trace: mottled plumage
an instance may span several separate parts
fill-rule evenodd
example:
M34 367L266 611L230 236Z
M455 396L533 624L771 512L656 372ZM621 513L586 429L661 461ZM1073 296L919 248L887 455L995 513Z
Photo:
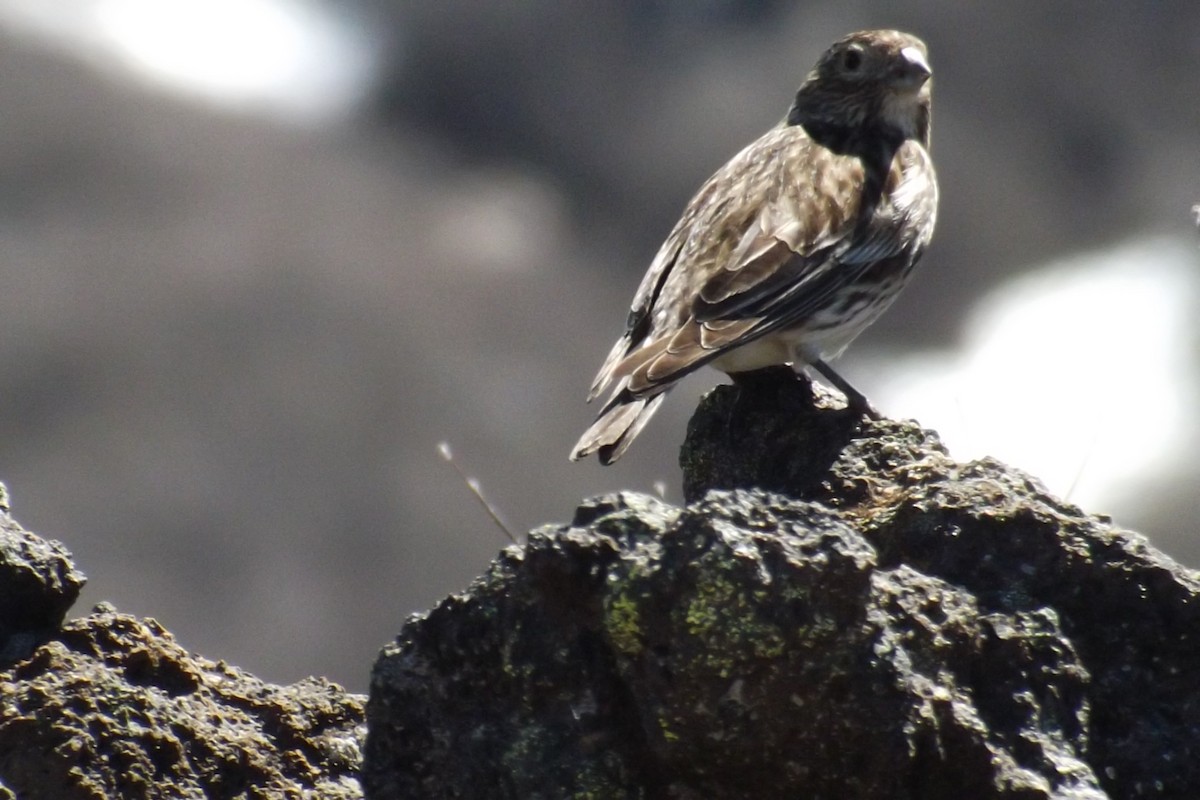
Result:
M924 43L896 30L853 33L830 47L807 77L784 121L736 155L701 187L658 252L635 295L624 336L616 343L595 379L588 402L612 386L609 400L573 449L573 460L597 452L603 464L615 461L630 444L676 381L706 363L732 374L786 363L801 369L811 365L846 394L852 405L873 414L865 400L824 363L837 355L893 302L931 238L936 215L937 185L929 153L930 75Z

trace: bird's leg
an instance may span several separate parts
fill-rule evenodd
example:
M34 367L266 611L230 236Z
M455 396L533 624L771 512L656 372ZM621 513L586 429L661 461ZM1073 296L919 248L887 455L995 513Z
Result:
M871 404L864 395L857 390L834 370L823 359L815 359L810 364L822 377L842 393L846 398L850 409L860 413L872 420L881 420L881 415Z

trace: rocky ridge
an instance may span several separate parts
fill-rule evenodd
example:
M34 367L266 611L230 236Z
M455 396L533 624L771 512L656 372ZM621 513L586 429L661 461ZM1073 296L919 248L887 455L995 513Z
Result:
M64 547L23 530L0 505L0 797L461 798L1191 798L1200 794L1200 580L1136 535L1050 495L1034 478L992 460L957 463L932 433L910 422L862 420L788 373L768 372L711 392L695 413L681 455L686 502L681 508L642 494L621 493L585 501L569 524L543 526L504 551L467 590L410 619L379 656L366 700L319 678L276 687L227 664L188 653L156 621L123 615L104 603L82 618L64 621L85 580Z
M957 464L933 434L910 422L861 420L787 373L771 372L709 393L693 418L681 456L687 504L679 509L647 496L625 493L585 502L570 524L538 528L523 548L510 547L472 587L409 622L376 663L369 700L364 785L367 797L922 798L1074 798L1193 797L1200 793L1200 581L1144 540L1049 494L1034 478L992 460Z

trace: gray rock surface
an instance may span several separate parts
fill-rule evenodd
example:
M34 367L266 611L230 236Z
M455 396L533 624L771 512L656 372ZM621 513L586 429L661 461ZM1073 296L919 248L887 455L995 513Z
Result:
M854 419L806 383L776 371L709 393L693 420L681 455L688 504L682 509L636 494L611 495L582 504L571 524L538 528L523 547L509 547L467 591L410 620L374 665L362 786L367 797L894 798L1193 798L1200 795L1200 581L1143 540L1050 495L1033 479L992 460L956 464L933 434L911 423Z

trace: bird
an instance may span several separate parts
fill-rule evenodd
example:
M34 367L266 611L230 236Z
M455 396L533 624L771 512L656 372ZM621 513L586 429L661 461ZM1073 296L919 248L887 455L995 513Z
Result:
M609 389L609 397L570 455L572 461L596 454L604 465L617 461L644 427L675 383L701 366L711 365L731 375L786 364L801 373L811 367L845 396L849 407L873 419L880 417L868 401L827 364L893 303L931 240L937 214L938 186L929 148L931 117L931 75L926 44L913 35L892 29L852 32L829 47L807 75L782 121L733 157L700 187L654 257L634 296L624 332L608 354L591 387L589 403Z

